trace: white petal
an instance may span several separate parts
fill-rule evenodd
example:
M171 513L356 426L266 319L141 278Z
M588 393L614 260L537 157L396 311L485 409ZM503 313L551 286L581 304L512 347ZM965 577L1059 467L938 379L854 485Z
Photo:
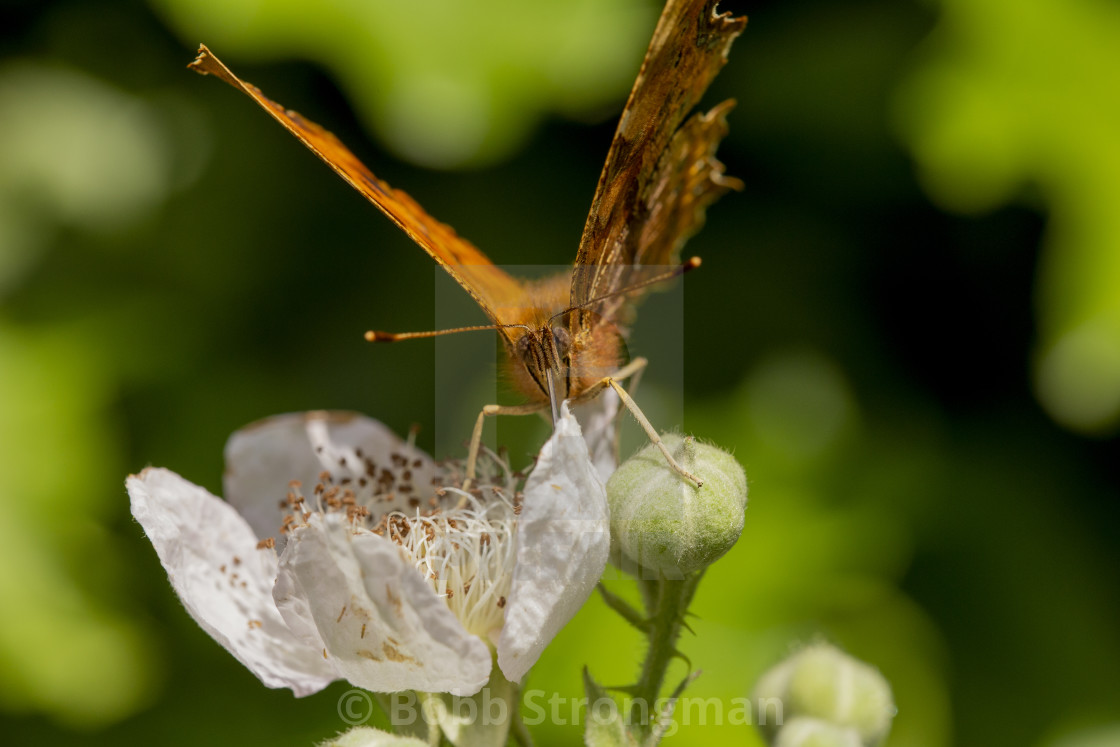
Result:
M332 473L337 481L343 478L360 479L370 470L366 460L372 460L373 471L379 475L386 469L397 479L409 472L409 485L429 491L435 470L434 461L420 450L410 446L380 422L356 413L316 411L275 416L247 426L232 435L225 446L226 470L224 484L225 498L243 514L260 537L276 537L278 551L283 549L284 537L278 533L284 513L279 504L289 492L289 481L300 480L310 503L312 490L324 470ZM391 502L383 502L384 510L408 508ZM404 504L413 491L399 493L398 504ZM408 464L394 464L394 455Z
M564 402L560 420L551 439L543 447L536 466L527 479L517 535L517 562L504 624L497 647L499 665L508 679L516 683L537 660L545 647L586 601L601 577L609 551L609 515L605 488L592 463L578 424Z
M617 468L619 464L618 445L618 413L620 405L619 397L614 390L608 388L590 402L574 407L573 412L579 423L591 457L601 480L605 483Z
M486 683L492 665L488 647L478 638L469 634L393 542L363 529L355 534L341 514L311 515L307 525L294 529L280 561L280 570L274 593L277 605L291 629L310 643L321 641L335 671L355 685L377 692L412 690L466 695L475 693Z
M243 518L228 504L169 470L149 468L127 480L132 511L155 548L173 586L189 613L201 626L269 687L290 687L298 697L319 691L335 678L317 651L298 640L285 625L273 601L272 590L277 571L277 556L272 549L257 550L257 537Z

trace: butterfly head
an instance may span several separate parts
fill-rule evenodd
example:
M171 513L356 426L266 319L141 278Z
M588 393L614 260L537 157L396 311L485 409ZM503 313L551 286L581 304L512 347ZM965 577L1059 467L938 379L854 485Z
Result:
M515 354L530 379L523 388L531 391L534 398L546 398L557 404L569 396L569 375L572 341L571 334L562 323L557 323L529 329L515 342Z
M556 409L561 401L577 397L618 368L622 338L616 326L600 319L598 324L583 326L577 324L577 315L573 313L552 319L546 324L529 328L514 343L511 350L516 383L523 392L535 400L550 402Z

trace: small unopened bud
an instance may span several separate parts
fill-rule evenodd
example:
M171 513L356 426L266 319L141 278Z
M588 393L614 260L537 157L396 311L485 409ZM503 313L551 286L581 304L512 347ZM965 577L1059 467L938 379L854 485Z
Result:
M671 468L656 445L650 444L620 466L606 483L611 516L612 556L626 567L636 563L640 570L656 571L670 577L677 577L706 567L726 553L738 539L742 531L747 500L747 484L744 471L731 455L721 449L670 433L661 439L680 466L705 481L700 489Z
M849 727L841 727L819 719L804 717L797 717L789 720L780 728L773 743L774 747L863 747L859 732Z
M321 744L317 747L426 747L427 742L416 738L390 734L371 727L357 727Z
M796 653L764 674L755 687L755 697L761 699L779 699L784 705L784 727L773 723L767 736L775 747L795 744L848 745L843 741L820 741L786 742L784 734L789 727L803 719L824 722L840 729L852 731L859 740L853 743L869 747L880 744L888 733L895 710L890 685L877 670L827 644L810 645Z

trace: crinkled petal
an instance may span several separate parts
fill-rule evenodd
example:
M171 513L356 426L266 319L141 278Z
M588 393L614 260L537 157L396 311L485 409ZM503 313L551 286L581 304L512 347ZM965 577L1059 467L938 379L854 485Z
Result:
M590 402L574 407L573 412L579 423L591 457L601 480L605 483L617 468L619 464L618 443L618 415L620 400L616 392L608 388Z
M417 488L430 489L436 466L430 457L400 438L380 422L356 413L340 411L314 411L273 416L242 428L231 436L225 447L226 470L224 484L225 498L244 515L260 538L275 536L278 550L282 550L285 539L279 532L285 510L279 506L289 491L291 480L302 481L308 498L322 471L330 472L338 483L341 479L391 475L393 481L388 490L396 489L406 483ZM378 503L383 510L407 509L407 505L395 505L393 501ZM399 502L403 504L414 490L398 491Z
M274 595L278 608L291 629L310 644L322 642L323 652L337 673L355 685L377 692L412 690L470 695L478 691L486 682L492 665L488 647L478 638L466 632L445 603L403 556L397 544L366 530L355 532L341 514L311 515L307 524L293 530L282 556Z
M273 600L272 590L277 572L277 558L274 549L258 549L256 536L246 521L228 504L169 470L150 468L127 479L132 511L155 548L176 592L195 621L257 676L269 688L290 687L298 697L319 691L336 678L317 650L297 639L284 623Z
M533 471L527 479L517 534L517 560L504 624L497 646L498 664L509 681L517 682L529 670L558 631L570 620L591 594L604 571L609 549L609 515L605 488L595 469L579 427L565 402L553 435L543 448Z

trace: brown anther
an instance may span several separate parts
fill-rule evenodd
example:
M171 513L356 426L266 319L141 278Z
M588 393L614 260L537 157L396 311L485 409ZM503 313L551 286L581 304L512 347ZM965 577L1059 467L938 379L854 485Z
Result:
M259 541L256 547L258 550L269 549L275 549L275 541L274 537L269 537Z
M340 623L343 616L344 616L347 609L347 605L343 605L343 606L337 619L336 618L336 623Z
M347 518L350 522L355 523L370 515L369 509L363 506L351 504L347 506ZM380 528L381 524L378 525Z
M504 596L500 596L497 602L497 606L500 608L504 608L506 604L506 599Z

